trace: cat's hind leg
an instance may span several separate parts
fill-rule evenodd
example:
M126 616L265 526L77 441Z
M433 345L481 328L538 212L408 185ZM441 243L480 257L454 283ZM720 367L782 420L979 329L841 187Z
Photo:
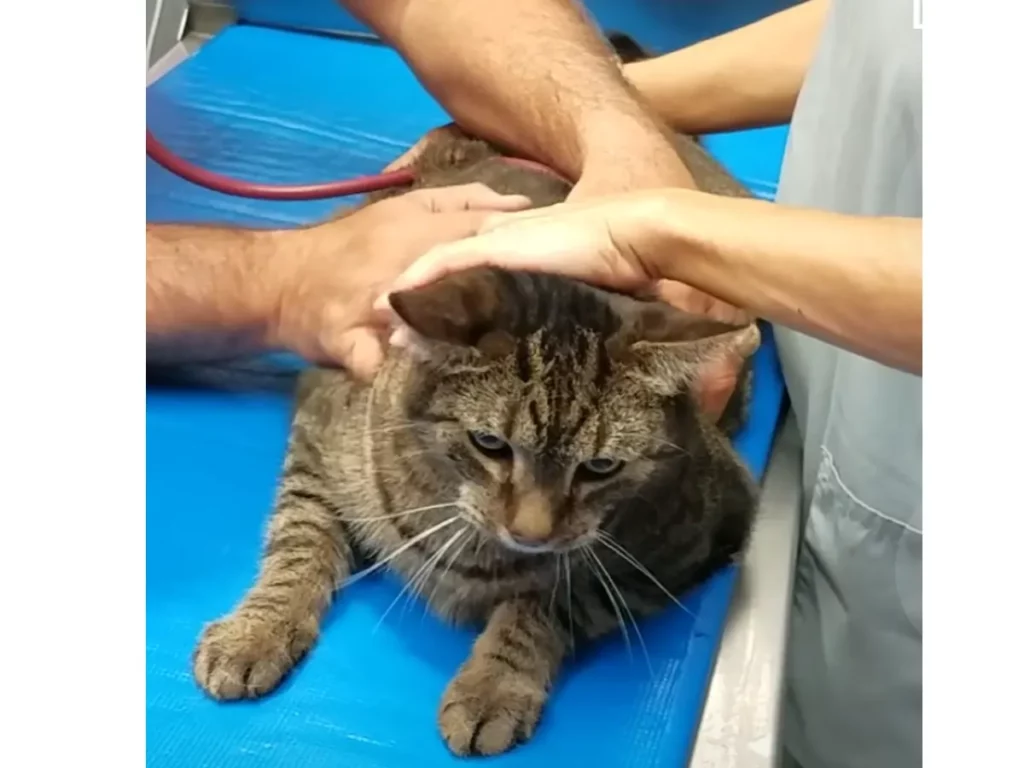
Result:
M313 461L304 461L291 451L287 459L267 537L259 577L239 605L230 614L204 628L193 657L193 673L200 686L214 698L225 700L260 697L272 690L314 644L319 633L321 619L338 587L351 571L352 553L341 522L329 503L323 477Z

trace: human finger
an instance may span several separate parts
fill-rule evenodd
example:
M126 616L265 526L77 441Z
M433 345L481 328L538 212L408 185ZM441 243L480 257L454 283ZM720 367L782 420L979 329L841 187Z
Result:
M384 341L377 330L367 327L356 327L326 338L321 343L324 360L318 361L342 366L357 378L366 381L372 378L384 360Z
M551 205L518 211L493 213L480 229L481 234L513 225L544 220L556 221L562 223L577 222L585 220L594 221L613 218L616 211L622 212L622 206L632 203L635 197L627 195L616 195L592 198L578 202L568 201Z
M480 226L479 233L484 234L510 226L554 220L565 221L567 215L575 212L574 208L564 203L544 207L504 212L493 212Z
M568 255L566 245L573 242L573 232L566 233L561 228L527 223L518 226L513 230L497 230L440 243L427 251L401 273L391 286L392 291L413 289L439 280L453 273L476 267L498 267L514 270L566 271L563 257ZM578 271L570 266L569 273Z
M598 285L630 289L645 281L628 263L615 253L613 245L605 240L603 235L556 219L551 221L528 222L509 229L497 229L487 233L436 245L409 266L391 283L390 292L413 289L434 282L454 273L475 267L497 267L512 270L540 271L559 274ZM380 296L374 304L376 310L386 311L389 304L387 296Z
M390 306L388 296L392 292L411 289L435 282L453 273L477 266L508 266L508 258L500 263L488 253L487 238L471 237L451 243L443 243L428 250L403 271L381 296L373 303L374 310L387 312Z
M451 211L434 214L423 220L416 222L415 229L410 228L409 233L403 236L405 242L414 242L419 251L415 256L420 258L436 248L471 240L477 237L488 218L494 215L491 211L477 209Z

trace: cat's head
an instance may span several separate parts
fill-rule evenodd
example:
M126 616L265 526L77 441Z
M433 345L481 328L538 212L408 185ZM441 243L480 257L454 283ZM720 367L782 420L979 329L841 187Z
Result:
M514 551L539 552L566 549L591 542L609 511L667 472L678 474L686 456L699 454L708 431L700 426L717 420L736 387L738 374L761 340L756 325L737 327L681 312L663 304L610 293L555 276L480 268L452 275L432 285L391 295L391 305L409 329L408 354L417 358L404 384L406 416L422 425L430 450L456 484L462 515Z

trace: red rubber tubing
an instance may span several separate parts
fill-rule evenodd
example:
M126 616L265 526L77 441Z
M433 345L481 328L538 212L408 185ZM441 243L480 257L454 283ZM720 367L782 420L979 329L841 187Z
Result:
M176 155L156 139L147 127L146 138L146 149L148 157L170 172L190 182L211 190L243 198L282 201L303 201L324 199L362 194L411 184L415 178L413 171L399 170L345 180L312 184L285 185L249 182L214 173L193 164Z

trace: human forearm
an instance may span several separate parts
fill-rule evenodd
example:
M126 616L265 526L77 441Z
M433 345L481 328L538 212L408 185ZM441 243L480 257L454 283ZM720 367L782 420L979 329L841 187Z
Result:
M147 357L173 362L248 353L262 349L267 341L268 324L275 310L273 258L280 233L205 226L166 224L147 224Z
M922 357L922 231L920 219L853 216L785 207L757 200L733 199L680 190L666 194L664 203L650 210L650 228L661 233L650 245L651 270L660 277L689 284L773 322L799 330L897 368L920 374Z
M626 75L664 121L677 131L696 135L785 123L791 118L797 97L814 53L829 4L828 0L810 0L734 31L656 58L627 65Z
M230 357L277 349L288 350L314 363L343 366L359 377L370 377L381 360L380 331L370 306L379 289L427 249L439 243L462 238L478 228L482 219L494 212L522 210L529 199L500 195L481 185L469 184L411 192L339 213L316 225L282 230L254 230L188 225L147 224L147 356L167 363Z
M638 153L648 153L647 166L673 170L682 186L692 186L692 180L676 156L662 124L638 101L602 39L576 3L568 0L521 0L515 3L482 3L477 0L348 0L343 3L374 28L405 57L425 85L463 128L555 167L569 177L577 180L592 157L617 158L639 166Z

